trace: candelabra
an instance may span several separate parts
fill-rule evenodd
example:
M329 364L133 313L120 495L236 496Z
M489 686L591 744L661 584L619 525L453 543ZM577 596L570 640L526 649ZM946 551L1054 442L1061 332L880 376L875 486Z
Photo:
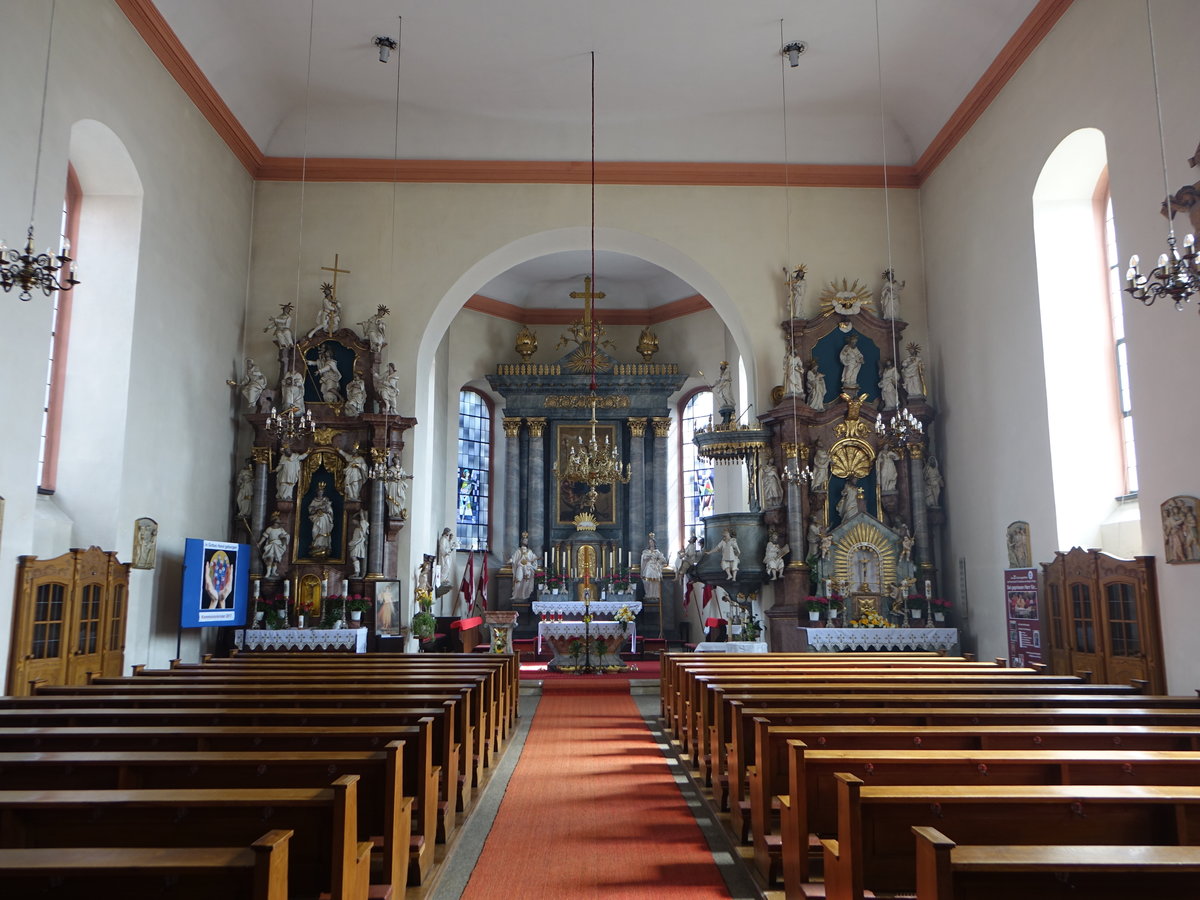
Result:
M922 439L924 427L920 420L905 407L893 414L890 420L885 422L882 412L877 419L874 426L877 434L896 444L916 443Z
M1139 255L1132 255L1126 275L1126 292L1146 306L1152 305L1155 300L1165 297L1173 302L1178 310L1200 289L1200 267L1193 233L1186 235L1183 242L1183 253L1176 246L1176 236L1172 233L1167 237L1168 251L1160 255L1157 266L1145 276L1139 272Z
M605 435L602 446L597 437L596 399L594 395L591 402L591 435L586 445L581 436L568 446L567 460L557 459L552 469L556 479L565 483L584 483L589 487L583 504L586 515L594 517L598 494L596 488L600 485L628 484L631 479L630 465L622 463L619 451Z
M75 271L73 261L69 254L69 242L65 242L61 252L56 258L48 249L40 254L34 251L33 225L29 225L27 236L27 241L24 251L9 248L0 242L0 285L6 293L18 288L21 301L30 301L33 290L40 290L46 297L57 291L70 291L78 282L74 277ZM64 269L66 278L60 278L58 273Z
M293 406L279 411L273 406L264 424L265 430L285 448L289 448L294 441L301 437L313 434L315 430L315 425L310 410L302 414L297 407Z

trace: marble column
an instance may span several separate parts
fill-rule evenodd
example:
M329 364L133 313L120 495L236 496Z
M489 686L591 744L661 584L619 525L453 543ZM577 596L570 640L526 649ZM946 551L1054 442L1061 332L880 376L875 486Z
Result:
M385 488L382 478L370 478L370 489L369 511L370 531L368 543L367 577L384 577L384 557L386 532L385 507ZM373 463L383 463L386 458L386 452L380 449L372 448L371 453Z
M513 551L519 544L520 482L520 441L519 436L521 421L520 417L504 417L503 422L505 441L504 510L503 531L501 548L503 556Z
M267 517L268 493L271 451L269 447L256 446L252 450L252 457L254 464L254 475L251 520L251 575L261 575L264 570L258 545L259 539L265 526Z
M908 446L910 461L910 488L912 500L913 526L915 545L914 554L918 569L918 591L923 591L922 579L930 577L927 573L931 570L932 562L930 550L930 537L924 488L923 465L924 447L918 443Z
M666 549L669 543L667 539L668 519L668 490L667 443L672 420L668 417L654 417L650 419L654 433L652 471L652 499L653 505L651 517L652 529L655 533L660 547Z
M630 562L640 559L640 554L646 545L647 533L653 529L647 528L646 501L646 491L650 481L646 470L645 449L645 433L648 419L635 417L626 420L631 435L630 466L632 475L629 492L628 537L632 557Z
M529 417L525 419L529 432L529 443L528 466L525 476L529 493L529 517L526 529L529 533L529 544L531 548L540 548L543 553L547 548L547 539L546 526L547 512L545 506L546 497L545 484L546 475L544 445L545 417Z

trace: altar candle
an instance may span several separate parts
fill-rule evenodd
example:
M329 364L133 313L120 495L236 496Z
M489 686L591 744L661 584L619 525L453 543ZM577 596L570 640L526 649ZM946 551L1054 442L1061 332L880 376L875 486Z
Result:
M925 591L925 595L927 599L932 598L932 583L930 579L926 579L924 583Z
M832 596L831 584L831 580L827 578L825 581L825 589L827 597Z
M290 581L285 580L283 583L283 589L284 597L286 598L290 597Z
M261 579L256 578L254 586L254 598L256 601L260 599L261 595Z

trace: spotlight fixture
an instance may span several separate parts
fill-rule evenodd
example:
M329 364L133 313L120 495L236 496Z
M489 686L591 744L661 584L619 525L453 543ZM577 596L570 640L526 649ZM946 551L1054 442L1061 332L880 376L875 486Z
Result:
M390 37L377 35L373 39L373 44L378 47L379 55L379 61L386 64L389 61L390 53L398 48L398 44L396 40Z
M797 67L799 64L799 57L808 50L806 42L800 41L794 41L785 45L782 49L782 54L787 57L791 67Z

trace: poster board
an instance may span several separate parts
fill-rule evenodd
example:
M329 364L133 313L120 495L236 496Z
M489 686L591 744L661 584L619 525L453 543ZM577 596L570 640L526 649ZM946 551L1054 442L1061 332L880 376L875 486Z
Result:
M180 628L190 628L216 626L244 626L247 618L250 558L250 545L188 538L185 543Z
M1004 591L1008 640L1008 655L1011 666L1027 666L1043 663L1043 658L1038 569L1031 567L1004 570Z

